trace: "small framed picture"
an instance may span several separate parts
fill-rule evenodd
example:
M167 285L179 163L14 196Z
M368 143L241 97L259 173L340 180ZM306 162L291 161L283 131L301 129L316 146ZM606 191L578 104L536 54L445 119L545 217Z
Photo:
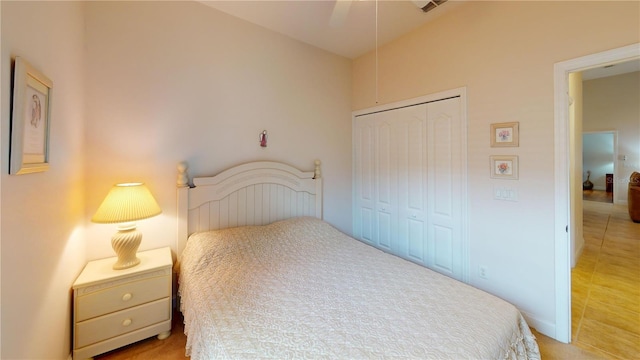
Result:
M49 140L51 95L53 85L51 80L31 66L30 64L20 57L16 57L14 73L13 108L11 119L11 132L9 173L14 175L45 171L49 169Z
M491 174L491 178L502 179L518 179L518 156L512 155L504 155L500 156L490 156Z
M497 123L491 124L491 147L519 147L519 122L510 122L508 123Z

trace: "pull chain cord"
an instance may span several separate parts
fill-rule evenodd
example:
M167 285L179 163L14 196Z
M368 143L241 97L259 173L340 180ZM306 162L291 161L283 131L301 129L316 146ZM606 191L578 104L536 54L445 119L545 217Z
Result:
M378 104L378 0L376 0L375 3L375 103Z

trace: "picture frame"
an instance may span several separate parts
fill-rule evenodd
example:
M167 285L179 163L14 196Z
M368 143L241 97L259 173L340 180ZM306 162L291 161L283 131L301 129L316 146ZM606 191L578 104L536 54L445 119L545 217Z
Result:
M51 80L20 57L15 57L11 125L10 154L9 174L14 175L25 174L49 170L49 148L51 103L53 84Z
M490 156L491 178L498 179L518 179L518 156L514 155L501 155L499 156Z
M519 147L519 122L508 122L506 123L494 123L490 125L491 143L491 147Z

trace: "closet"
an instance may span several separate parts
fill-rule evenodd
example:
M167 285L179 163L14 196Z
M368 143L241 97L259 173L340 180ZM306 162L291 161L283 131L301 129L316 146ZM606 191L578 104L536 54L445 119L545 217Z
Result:
M466 259L463 238L463 205L466 200L466 138L460 96L426 102L375 111L354 116L353 139L354 182L353 211L353 225L354 237L369 244L457 279L464 280Z

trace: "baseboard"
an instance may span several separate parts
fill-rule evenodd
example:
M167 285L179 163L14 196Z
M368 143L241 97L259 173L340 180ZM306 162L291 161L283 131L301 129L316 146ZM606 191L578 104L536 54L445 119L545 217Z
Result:
M555 339L556 332L556 328L555 324L549 322L538 318L528 313L521 310L521 312L526 321L529 326L535 329L540 333L551 338Z

